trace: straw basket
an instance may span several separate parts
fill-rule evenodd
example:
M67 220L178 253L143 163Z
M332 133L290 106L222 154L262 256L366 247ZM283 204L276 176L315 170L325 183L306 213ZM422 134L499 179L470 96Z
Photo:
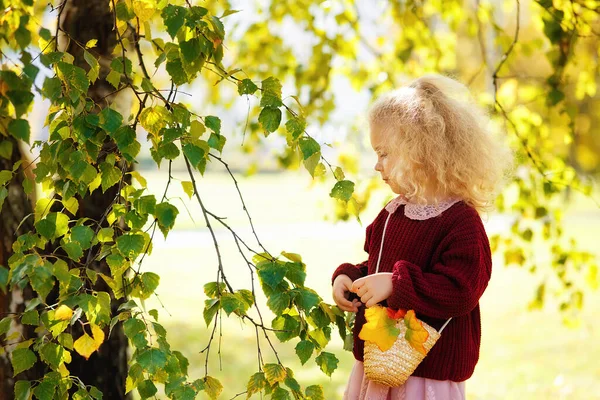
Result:
M415 370L425 356L413 348L405 338L406 326L403 319L399 319L396 326L400 331L399 335L391 348L386 351L381 351L376 343L369 341L365 341L364 354L364 369L366 377L371 381L384 385L392 387L401 386ZM424 322L421 323L430 335L424 344L427 354L440 337L440 333Z

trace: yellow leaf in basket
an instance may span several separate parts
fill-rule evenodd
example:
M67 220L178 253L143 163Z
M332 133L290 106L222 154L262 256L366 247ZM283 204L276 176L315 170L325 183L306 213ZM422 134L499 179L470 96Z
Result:
M424 344L427 340L429 336L429 334L423 326L422 322L418 320L415 314L414 310L409 310L406 314L404 320L405 324L407 328L405 335L406 339L411 346L425 356L427 353Z
M388 316L386 308L379 306L375 306L366 309L365 313L366 321L359 334L360 339L373 342L378 346L381 351L385 351L390 349L399 335L400 331L396 326L396 321Z

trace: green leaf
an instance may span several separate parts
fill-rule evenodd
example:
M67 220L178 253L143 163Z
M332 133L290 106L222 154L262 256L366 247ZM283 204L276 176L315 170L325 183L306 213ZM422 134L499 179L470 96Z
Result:
M6 187L2 186L1 188L0 186L0 209L1 211L4 201L8 195L8 191Z
M159 157L161 157L169 160L173 160L177 158L180 154L180 152L178 148L174 143L162 142L159 147L158 152Z
M291 137L295 140L301 136L304 132L306 128L306 120L302 117L293 117L288 120L285 125L287 132L293 136Z
M167 61L166 68L167 71L171 77L174 84L177 85L183 85L188 81L188 77L183 67L181 60L179 58Z
M333 354L328 352L321 352L321 354L316 357L315 361L320 368L325 374L329 376L337 369L338 361L337 357Z
M200 56L202 50L198 38L192 38L186 41L180 42L180 50L183 57L183 60L189 63L193 62L193 61Z
M100 165L101 175L101 181L103 194L110 188L118 183L122 177L122 173L120 169L105 162Z
M267 305L276 315L280 315L285 309L289 307L290 301L291 299L289 294L285 292L277 293L270 296Z
M97 237L99 242L103 243L112 242L113 240L114 233L114 229L112 228L102 228L98 233Z
M62 73L65 82L69 91L74 92L69 94L72 100L76 99L81 95L87 93L90 83L86 73L82 68L61 61L57 63L58 70Z
M283 342L287 341L297 336L299 332L300 324L297 317L293 317L289 315L285 314L276 318L272 321L272 325L273 329L278 330L274 333L278 339Z
M260 392L265 389L268 385L264 372L257 372L251 376L247 384L247 399L254 394Z
M268 263L258 268L258 275L262 282L270 287L274 289L281 283L284 278L286 271L285 267L276 263Z
M92 84L93 83L98 79L100 67L97 59L90 53L86 50L84 50L84 58L90 67L90 69L87 74L87 75ZM97 39L93 39L91 40L95 40Z
M223 389L223 387L219 380L210 376L208 376L204 378L204 390L208 395L211 399L217 399L220 395Z
M304 160L308 159L310 157L315 153L320 152L321 148L319 144L311 137L302 137L299 141L299 145L302 152Z
M7 140L3 140L1 141L0 142L0 157L2 157L8 160L10 160L12 156L13 149L13 145L11 141Z
M13 376L16 376L20 373L31 368L35 363L37 359L36 355L30 349L26 348L20 348L13 351L11 361L13 369Z
M270 77L262 81L262 95L260 103L260 107L270 107L277 108L283 105L281 100L282 86L279 80L273 77Z
M176 6L169 4L163 10L161 14L163 20L168 32L172 39L174 39L177 33L184 23L187 12L186 8L180 6Z
M9 269L1 265L0 266L0 291L2 291L5 295L6 293L7 286L8 282L9 274Z
M217 285L217 282L209 282L204 285L204 291L207 296L211 298L215 298L219 297L220 293L222 293L226 291L226 284L223 282L219 282Z
M254 93L258 90L258 89L257 85L250 79L246 78L241 81L238 82L238 91L239 95L243 95L246 94L250 95Z
M154 293L160 282L160 276L154 273L150 272L146 272L141 275L142 289L142 294L141 298L146 299L150 297L150 295Z
M301 308L308 312L312 308L320 302L321 300L317 293L310 289L304 288L293 289L292 292L296 293L294 300L297 305Z
M62 93L62 84L59 78L53 77L46 77L42 89L42 94L52 102L56 101L60 97Z
M207 128L211 129L214 133L219 134L220 134L221 126L221 119L215 116L207 116L204 121Z
M114 70L111 70L105 79L108 82L116 89L118 89L120 84L121 78L121 73L118 72Z
M347 180L343 180L336 182L330 193L330 197L345 201L349 201L351 198L354 191L354 186L355 186L354 182Z
M294 263L286 263L286 272L285 277L291 282L298 286L303 287L306 277L305 266L301 263L296 262Z
M226 137L222 135L215 133L211 133L211 135L208 141L208 145L212 148L213 148L221 152L226 142Z
M270 385L274 385L275 383L279 383L284 381L286 377L286 371L283 366L278 364L268 363L264 365L264 370L266 378Z
M58 369L62 359L63 355L64 348L57 344L51 342L47 342L39 349L39 353L41 360L51 366L54 370Z
M156 204L156 200L154 195L146 195L148 196L143 196L138 199L134 202L134 206L137 211L142 215L155 212Z
M129 125L125 125L120 127L113 133L111 135L115 141L120 151L124 153L131 149L129 146L136 142L136 135L134 130Z
M184 154L190 162L193 167L197 168L201 160L205 158L205 153L203 149L193 144L188 143L182 146Z
M130 318L123 323L123 329L126 336L131 339L137 334L145 332L146 326L143 321L136 318Z
M14 38L19 46L23 51L31 42L31 33L26 26L29 20L29 16L25 15L20 17L20 23L18 28L14 32Z
M179 212L176 207L168 203L164 202L156 205L154 213L158 220L159 226L163 232L165 236L168 231L173 228L177 216Z
M46 238L51 240L60 237L64 235L68 232L68 226L69 218L65 214L53 212L48 214L45 218L37 222L35 225L37 232Z
M236 310L243 309L243 305L240 300L234 295L230 293L223 293L221 299L221 306L224 311L229 315Z
M1 320L0 321L0 335L6 334L9 330L11 325L12 319L11 317L5 317Z
M164 352L158 349L152 348L138 354L137 361L143 368L151 373L155 373L161 369L166 365L166 357Z
M71 239L78 242L81 246L82 249L86 249L90 247L92 240L94 236L94 231L90 227L83 225L79 225L81 226L76 226L71 229Z
M138 383L137 389L141 398L146 399L152 397L156 394L158 390L154 384L151 380L144 380L144 381L139 384Z
M28 381L20 380L16 382L14 386L14 390L15 400L30 400L31 396L31 383Z
M89 394L96 400L101 400L103 399L103 395L96 387L92 386L91 386L89 390Z
M247 306L247 308L252 307L254 304L254 296L252 292L252 291L245 289L241 289L236 292L236 293L243 303L244 302Z
M11 179L12 181L13 173L14 172L7 170L3 170L1 171L0 172L0 186L4 185L5 183L10 181Z
M203 316L207 326L209 326L212 320L220 308L220 303L219 299L211 299L209 300L205 300L205 307L203 312Z
M118 237L116 240L117 247L123 256L133 259L142 252L144 247L145 241L143 236L138 234L129 234Z
M312 355L313 352L315 347L314 343L308 340L302 340L296 345L295 350L303 366L308 361Z
M8 126L8 130L11 135L17 139L21 139L27 143L29 143L30 137L30 130L29 121L22 119L14 119L9 122Z
M307 387L305 392L308 400L325 400L323 389L321 385L312 385Z
M127 58L123 59L123 57L116 57L111 61L110 68L113 70L118 72L122 74L127 74L125 75L130 76L132 72L132 61ZM125 63L122 61L125 60ZM124 67L125 64L125 69Z
M280 124L282 116L281 110L279 108L265 107L261 111L259 117L259 121L262 125L265 130L270 133L276 131Z
M118 128L122 126L123 119L122 115L118 112L109 107L105 107L99 114L100 122L100 127L107 131L108 133L112 133L116 132Z
M279 387L277 387L273 392L273 393L271 397L272 400L289 400L290 396L289 391L283 388Z
M31 310L26 312L22 315L21 320L22 324L37 326L39 325L39 314L37 310Z

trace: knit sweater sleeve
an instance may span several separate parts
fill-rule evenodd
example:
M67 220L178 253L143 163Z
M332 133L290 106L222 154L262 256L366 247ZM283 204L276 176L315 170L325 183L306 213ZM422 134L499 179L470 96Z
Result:
M467 314L475 308L489 281L491 274L491 254L488 239L479 216L475 212L461 219L440 244L443 250L437 262L425 272L421 267L405 260L399 260L394 264L392 277L393 285L392 293L387 300L388 306L395 309L413 309L417 312L430 317L444 319Z
M346 263L341 264L334 272L332 279L332 284L339 275L347 275L353 281L368 275L368 259L358 264ZM367 227L366 232L366 238L364 246L364 251L368 253L369 249L370 236L373 223Z

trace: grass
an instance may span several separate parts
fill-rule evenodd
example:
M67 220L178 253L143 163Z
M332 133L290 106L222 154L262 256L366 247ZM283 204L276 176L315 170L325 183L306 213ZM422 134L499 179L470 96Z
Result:
M481 301L483 336L480 360L474 375L467 383L468 399L600 399L600 347L597 343L600 324L594 313L600 298L599 292L587 293L582 326L576 329L566 327L552 303L541 311L526 311L538 278L521 269L504 267L496 256L492 280ZM326 222L328 198L326 187L307 188L310 184L303 174L281 175L273 174L240 179L240 185L262 243L273 253L284 251L300 253L307 266L307 285L315 289L326 301L331 303L330 276L335 267L345 261L361 261L366 257L363 252L364 228L356 222L342 223ZM155 297L147 302L147 309L158 308L161 322L167 327L170 343L189 358L191 378L204 376L205 358L200 352L206 345L211 332L203 321L203 284L216 278L217 262L211 238L206 229L198 206L189 201L178 183L174 181L171 191L175 204L182 210L174 230L165 241L157 235L153 253L144 262L143 270L156 272L162 277L158 292L162 305ZM257 370L256 334L251 326L242 324L236 319L223 318L220 350L222 365L218 361L218 339L212 346L209 373L221 380L225 388L221 398L228 399L245 390L248 377ZM275 345L282 362L293 369L301 385L322 384L328 400L341 398L353 361L352 355L342 350L341 341L335 335L328 349L340 358L339 368L330 378L324 375L312 359L302 367L294 353L295 342ZM250 243L254 242L234 187L225 175L212 175L199 181L199 191L206 206L217 215L222 216ZM600 210L579 206L566 220L566 231L575 233L582 246L599 254L595 239L600 233ZM226 229L216 228L227 274L236 289L250 287L249 273ZM166 181L163 173L148 173L150 190L161 196ZM380 194L362 218L367 224L379 210L384 194ZM261 348L266 362L277 361L262 337ZM488 224L488 230L503 229L493 217ZM186 203L190 216L180 206Z

